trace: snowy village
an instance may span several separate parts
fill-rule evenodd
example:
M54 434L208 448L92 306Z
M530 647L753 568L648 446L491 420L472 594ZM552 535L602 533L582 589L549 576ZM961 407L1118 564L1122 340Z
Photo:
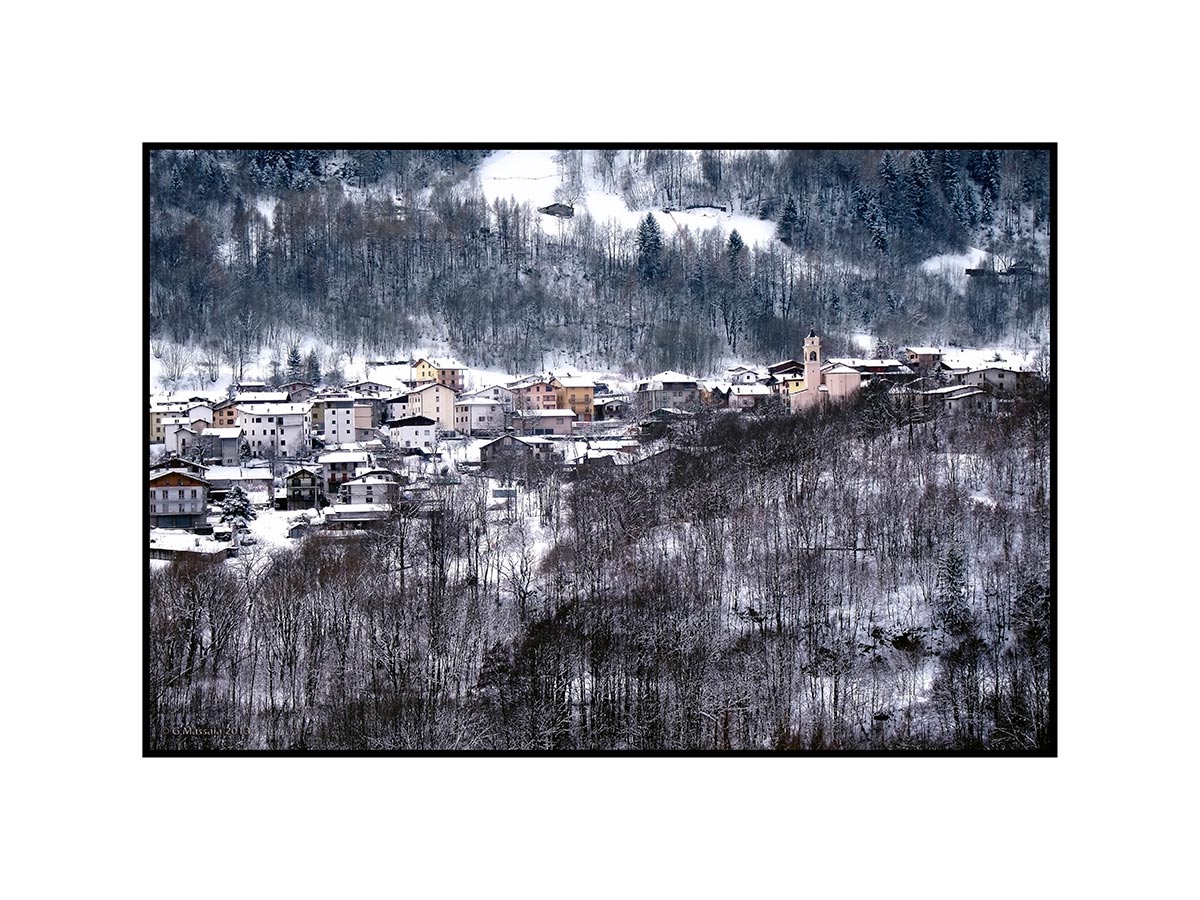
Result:
M442 495L471 478L483 485L493 514L519 507L529 471L555 466L570 480L599 468L651 464L668 449L667 431L703 411L733 414L796 413L853 399L859 391L879 392L892 404L923 420L949 415L1002 416L1018 390L1039 378L1028 359L987 351L917 346L900 348L895 358L823 358L820 337L812 331L798 356L765 367L733 366L717 380L668 371L630 382L615 376L564 369L497 380L474 372L457 361L436 357L370 364L374 378L334 386L305 382L298 352L286 373L270 382L247 380L232 384L219 400L208 394L152 396L149 410L151 466L149 480L150 558L161 561L190 556L223 559L258 543L287 546L313 529L340 531L380 528L396 515L421 516L439 508Z
M147 747L165 750L525 751L942 750L1038 752L1052 742L1052 434L1050 157L1047 148L532 149L331 148L157 149L149 154L146 556L149 623Z

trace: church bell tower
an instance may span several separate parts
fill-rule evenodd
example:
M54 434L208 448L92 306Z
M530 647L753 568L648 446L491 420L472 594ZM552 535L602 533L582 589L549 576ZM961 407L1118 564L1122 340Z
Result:
M815 331L811 330L804 343L804 374L806 391L817 392L821 383L821 363L820 340Z

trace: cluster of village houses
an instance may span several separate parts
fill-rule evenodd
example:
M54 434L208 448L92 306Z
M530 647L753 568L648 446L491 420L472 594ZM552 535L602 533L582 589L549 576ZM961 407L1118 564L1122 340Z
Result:
M788 359L762 369L740 366L727 370L722 380L704 380L669 370L636 382L630 392L567 370L533 375L468 391L464 387L467 369L454 361L422 358L411 362L403 384L361 381L334 388L297 381L276 386L243 381L219 403L200 397L150 402L149 443L162 446L149 478L149 515L152 529L182 529L204 535L213 531L210 505L222 501L236 485L258 504L287 510L320 509L325 527L359 528L387 518L401 502L420 507L422 494L441 476L436 465L414 471L410 458L439 460L442 441L459 437L491 437L479 447L480 470L542 461L580 467L620 464L637 456L639 436L654 435L671 419L688 416L704 406L746 411L773 402L796 412L824 403L845 400L872 383L882 384L897 403L930 407L952 413L997 413L1020 383L1035 376L1018 366L998 361L981 366L955 366L949 352L935 347L908 347L891 359L822 358L819 336L808 335L800 359Z

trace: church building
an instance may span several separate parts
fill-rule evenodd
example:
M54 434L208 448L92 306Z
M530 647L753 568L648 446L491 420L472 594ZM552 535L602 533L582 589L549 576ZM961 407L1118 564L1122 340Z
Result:
M820 341L814 329L805 340L803 358L803 380L789 380L788 400L791 411L796 412L830 400L841 401L853 396L861 387L861 373L842 364L822 368Z

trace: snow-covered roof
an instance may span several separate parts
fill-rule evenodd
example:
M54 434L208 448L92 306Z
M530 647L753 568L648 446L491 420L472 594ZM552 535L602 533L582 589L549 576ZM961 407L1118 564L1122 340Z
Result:
M216 553L228 550L230 544L203 536L198 536L183 530L156 528L151 528L149 535L149 542L155 549L199 553Z
M350 485L399 485L399 476L394 473L390 473L386 476L378 473L372 472L373 473L361 475L343 482L343 484Z
M369 462L369 455L364 451L336 451L327 453L318 457L318 463L323 464Z
M239 405L263 404L278 403L286 403L290 395L286 392L271 392L263 391L261 392L254 392L240 393L235 396L235 402Z
M894 368L900 370L904 373L911 373L911 369L907 365L896 359L831 358L826 362L836 365L842 365L857 369L868 369L877 370L885 368Z
M242 429L237 426L232 427L216 428L208 428L202 433L206 436L214 436L220 439L237 439L242 433Z
M509 383L509 389L514 391L529 387L535 384L550 384L550 377L539 375L529 375L517 379Z
M427 363L431 366L438 369L466 369L465 365L453 358L439 357L421 357L414 361L412 365L416 366L423 361Z
M238 480L257 481L271 480L273 477L271 469L262 467L218 466L211 466L206 473L206 477L211 481L234 481Z
M595 383L590 379L579 376L565 376L556 378L562 387L569 388L573 387L580 388L595 388Z
M311 403L273 403L257 406L251 410L246 411L245 416L265 416L302 415L308 413L311 409Z
M392 507L388 504L364 503L358 504L336 504L329 506L326 512L327 518L377 517L391 513Z
M697 378L672 371L664 371L638 383L635 390L639 392L664 390L666 384L687 384L697 387L699 383Z
M983 393L976 388L960 385L951 385L916 392L923 395L935 395L942 396L952 394L958 392Z
M860 374L854 369L845 365L838 364L828 369L824 370L824 374Z
M942 355L945 351L941 347L918 346L910 346L905 348L910 353L921 355Z
M539 410L529 410L518 412L517 416L523 418L560 417L565 417L574 418L576 413L568 409L543 409Z
M610 396L606 397L598 398L594 401L593 406L604 406L616 403L628 404L629 402L628 398L624 396Z
M453 389L438 382L429 382L415 388L409 392L410 395L420 393L431 389L442 388L453 392Z
M152 482L169 475L180 475L191 479L201 484L207 485L209 482L195 473L183 468L170 468L172 469L156 470L149 473L149 481ZM212 468L205 474L211 478Z
M1029 370L1017 364L1006 362L993 362L986 365L970 368L967 373L977 373L989 371L998 371L1016 373L1027 373Z

